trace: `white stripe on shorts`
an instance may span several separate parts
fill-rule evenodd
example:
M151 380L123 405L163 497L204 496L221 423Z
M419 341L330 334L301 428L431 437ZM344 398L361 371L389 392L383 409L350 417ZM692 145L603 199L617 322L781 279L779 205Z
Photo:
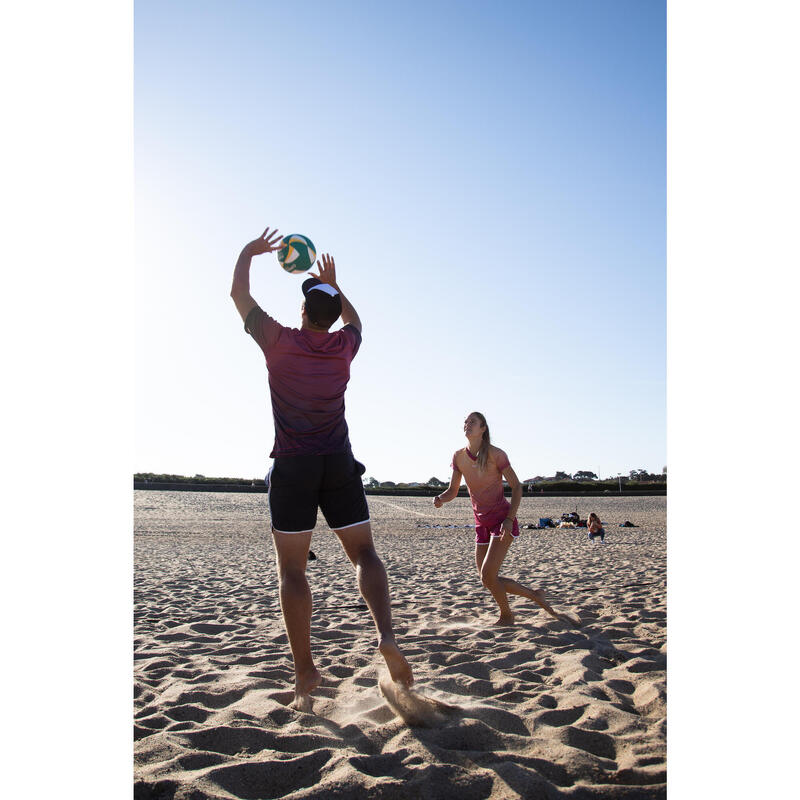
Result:
M272 526L273 532L284 534L290 534L288 535L294 534L309 533L313 532L314 528L310 529L297 531L283 531L279 530Z
M354 523L353 524L341 527L334 529L337 531L345 530L349 528L355 527L355 526L370 522L370 518L368 518L360 522Z

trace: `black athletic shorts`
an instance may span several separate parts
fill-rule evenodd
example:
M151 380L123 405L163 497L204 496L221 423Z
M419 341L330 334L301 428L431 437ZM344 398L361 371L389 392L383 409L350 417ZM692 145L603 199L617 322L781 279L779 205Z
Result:
M364 465L355 460L351 452L326 455L277 456L267 477L270 515L273 529L283 533L307 532L313 530L316 524L318 506L331 529L341 529L369 521L369 512L361 478L365 471Z

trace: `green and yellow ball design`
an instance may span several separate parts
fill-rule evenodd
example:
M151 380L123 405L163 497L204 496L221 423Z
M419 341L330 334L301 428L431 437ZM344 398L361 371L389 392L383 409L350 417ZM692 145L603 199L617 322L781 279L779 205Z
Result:
M291 234L282 239L281 246L277 252L278 260L285 271L292 273L300 273L309 270L315 262L316 256L315 247L308 237L298 234Z

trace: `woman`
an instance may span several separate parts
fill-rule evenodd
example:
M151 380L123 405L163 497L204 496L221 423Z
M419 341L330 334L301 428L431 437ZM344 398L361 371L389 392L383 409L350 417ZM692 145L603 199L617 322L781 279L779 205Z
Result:
M604 541L605 531L598 516L595 512L591 512L587 521L588 539L589 541L593 541L595 536L599 536L602 544Z
M534 601L558 620L562 617L545 602L543 589L532 590L510 578L499 576L499 570L511 544L520 535L516 514L522 497L522 488L505 452L491 444L489 429L484 415L479 412L471 412L464 422L464 432L469 445L453 454L452 475L448 489L433 499L435 507L439 508L457 496L462 476L466 482L472 503L476 524L475 554L476 564L482 583L491 593L500 608L500 616L495 625L514 625L514 616L508 602L508 593L520 595ZM512 496L510 504L504 496L502 478L511 486Z

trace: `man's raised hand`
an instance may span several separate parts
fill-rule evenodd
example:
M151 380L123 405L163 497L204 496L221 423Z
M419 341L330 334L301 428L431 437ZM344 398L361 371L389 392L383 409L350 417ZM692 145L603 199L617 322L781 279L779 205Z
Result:
M334 259L328 254L323 254L320 261L317 262L318 268L318 274L312 276L317 278L321 281L337 288L335 264Z
M281 245L282 238L278 232L277 228L271 233L267 227L261 236L247 244L246 249L251 256L272 252L278 249Z

